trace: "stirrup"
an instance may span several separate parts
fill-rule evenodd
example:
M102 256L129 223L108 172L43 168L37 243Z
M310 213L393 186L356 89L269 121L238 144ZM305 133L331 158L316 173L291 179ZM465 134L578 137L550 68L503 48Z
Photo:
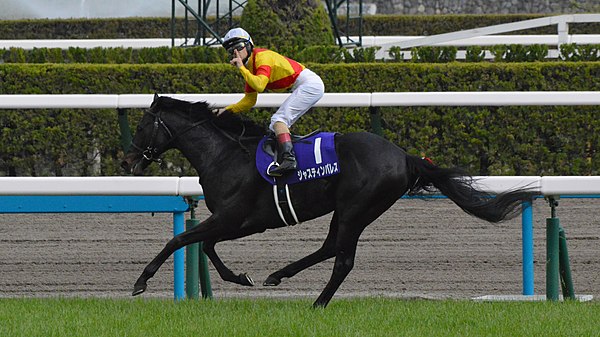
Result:
M297 168L297 162L294 161L294 163L293 167L283 168L282 165L278 164L279 163L274 163L274 165L269 167L269 170L267 171L267 175L274 177L280 177L285 175L296 170Z

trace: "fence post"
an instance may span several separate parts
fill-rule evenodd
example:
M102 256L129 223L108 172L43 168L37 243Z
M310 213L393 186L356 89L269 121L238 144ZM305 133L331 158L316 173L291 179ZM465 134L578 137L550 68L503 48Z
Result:
M563 298L568 298L574 300L576 299L574 289L571 273L567 247L566 236L563 228L561 227L559 230L559 256L560 262L559 264L561 280L561 285L563 294Z
M560 226L558 217L556 219L555 207L559 204L553 197L549 197L548 199L551 209L551 217L546 219L546 242L547 246L546 253L546 296L547 300L556 301L559 299L559 231Z
M369 109L370 116L371 122L371 132L380 136L383 136L383 132L381 124L381 117L379 112L379 108L371 106Z
M131 129L130 128L127 115L127 109L117 109L118 115L118 121L120 130L121 138L121 146L124 152L127 153L129 149L132 139Z
M199 244L195 243L186 246L186 254L185 263L186 267L185 276L185 283L186 295L188 299L199 299ZM186 231L192 229L198 225L200 221L195 218L195 209L197 205L197 202L191 198L186 198L190 208L190 219L186 220Z
M523 295L534 295L534 255L533 232L533 218L532 201L526 201L522 203L522 256L523 264L522 268L523 282Z
M174 256L174 296L175 300L181 300L185 299L185 270L185 262L184 249L182 248L175 251ZM173 215L174 223L173 227L173 231L174 237L184 232L184 226L185 228L184 219L185 217L184 212L174 212Z
M202 297L206 299L212 299L213 297L212 291L209 271L208 266L208 260L206 255L203 251L203 242L199 242L199 262L200 282Z
M189 245L186 248L186 293L188 298L197 299L199 298L199 286L202 294L202 298L212 299L212 292L207 257L203 250L203 242ZM198 202L198 200L194 197L190 197L186 199L190 207L190 219L186 221L188 231L200 224L200 220L196 219L195 212Z

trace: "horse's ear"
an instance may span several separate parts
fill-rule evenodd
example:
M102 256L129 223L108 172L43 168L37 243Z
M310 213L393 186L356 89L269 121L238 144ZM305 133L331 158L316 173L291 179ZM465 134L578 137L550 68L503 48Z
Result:
M160 98L160 96L156 93L155 93L153 98L153 102L151 103L150 108L153 108L158 102Z

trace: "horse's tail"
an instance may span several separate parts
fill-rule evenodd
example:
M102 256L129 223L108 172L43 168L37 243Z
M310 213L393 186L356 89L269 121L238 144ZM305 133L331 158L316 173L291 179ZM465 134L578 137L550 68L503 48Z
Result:
M408 194L415 194L421 191L432 191L434 187L449 198L467 213L490 222L499 222L515 216L520 212L520 204L524 201L529 201L538 193L528 186L501 193L495 196L474 187L475 181L471 176L456 168L445 168L439 167L428 161L415 156L407 155L407 165L412 177L412 185Z

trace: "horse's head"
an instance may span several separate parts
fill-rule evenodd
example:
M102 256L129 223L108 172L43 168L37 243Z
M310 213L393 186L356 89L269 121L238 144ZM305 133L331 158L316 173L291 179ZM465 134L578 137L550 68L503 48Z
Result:
M145 113L138 126L130 147L121 164L126 171L135 175L142 175L145 168L154 161L160 162L159 156L165 151L178 145L190 145L188 137L181 136L201 125L208 126L204 128L205 132L213 132L214 137L206 137L209 141L216 142L224 141L230 143L220 143L243 147L242 141L252 139L257 140L265 134L266 130L249 119L245 119L235 114L227 113L217 117L212 113L208 103L204 102L193 103L164 96L155 95L152 105ZM192 147L197 148L200 144L194 143Z
M136 175L143 175L143 171L153 162L160 162L160 155L167 150L173 147L175 141L178 137L192 128L210 120L214 117L210 111L206 102L193 103L179 100L164 96L155 95L154 100L150 108L144 114L138 125L129 150L121 163L121 167L127 172ZM192 112L194 116L194 121L184 117L184 115L191 115ZM172 112L182 112L177 114ZM182 130L187 125L186 129Z

